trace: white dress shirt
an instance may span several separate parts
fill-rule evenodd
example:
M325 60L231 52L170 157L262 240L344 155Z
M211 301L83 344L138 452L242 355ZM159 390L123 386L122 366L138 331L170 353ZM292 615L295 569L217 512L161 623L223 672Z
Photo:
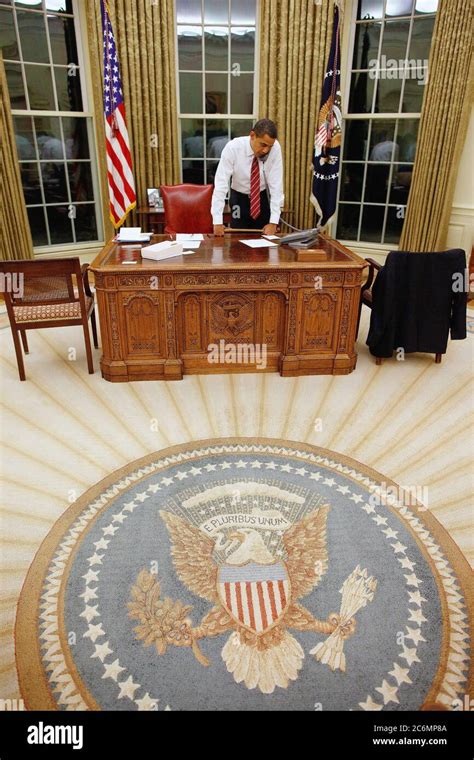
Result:
M249 135L232 139L224 148L215 176L215 185L212 198L211 209L214 225L223 225L223 211L231 177L231 188L246 195L250 195L250 178L252 162L255 154L252 149ZM264 161L259 160L260 180L260 191L268 189L270 196L270 223L278 224L284 200L283 187L283 169L281 148L279 143L276 139Z

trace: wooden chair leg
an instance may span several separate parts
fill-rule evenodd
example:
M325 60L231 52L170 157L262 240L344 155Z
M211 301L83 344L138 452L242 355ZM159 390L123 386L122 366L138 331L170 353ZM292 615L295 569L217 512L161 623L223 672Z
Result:
M91 322L93 338L94 347L99 349L98 342L97 330L96 319L95 310L93 309L91 313Z
M376 365L381 365L382 363L382 358L380 357L376 357Z
M88 368L89 374L94 374L94 370L92 353L90 339L88 320L87 316L83 322L84 337L86 350Z
M437 353L435 356L435 363L441 363L442 355L441 353Z
M26 354L30 353L29 352L29 349L25 330L20 330L21 337L23 345L23 348Z
M19 331L12 327L12 333L16 355L19 375L21 381L25 381L26 379L23 357L21 345L19 335Z

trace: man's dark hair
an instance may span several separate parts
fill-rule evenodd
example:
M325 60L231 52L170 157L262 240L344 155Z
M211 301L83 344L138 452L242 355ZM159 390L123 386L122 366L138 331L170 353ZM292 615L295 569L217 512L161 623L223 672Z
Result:
M277 139L277 128L274 122L268 119L264 118L256 122L252 129L258 137L260 137L266 134L273 139Z

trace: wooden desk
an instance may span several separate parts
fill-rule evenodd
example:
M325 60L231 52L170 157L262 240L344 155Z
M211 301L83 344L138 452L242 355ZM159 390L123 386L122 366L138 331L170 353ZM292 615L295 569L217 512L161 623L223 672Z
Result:
M233 233L220 238L208 236L193 255L176 257L160 263L140 258L140 245L125 246L109 242L91 265L95 278L103 351L101 367L103 377L110 381L181 379L185 373L199 373L259 371L263 354L252 353L251 347L266 351L266 371L279 371L282 376L313 374L349 374L356 366L355 344L363 260L336 241L321 236L318 246L326 251L327 261L297 262L295 251L287 246L251 249L238 241L253 236ZM209 346L220 349L219 361L211 363ZM237 361L229 361L233 346L237 351ZM155 242L170 236L155 236Z
M138 219L141 227L144 232L151 232L154 234L163 234L165 227L165 216L163 207L142 206L137 209ZM223 218L223 223L230 227L232 221L230 208L227 204L224 209ZM286 222L294 216L294 211L287 209L283 209L281 213L281 219Z

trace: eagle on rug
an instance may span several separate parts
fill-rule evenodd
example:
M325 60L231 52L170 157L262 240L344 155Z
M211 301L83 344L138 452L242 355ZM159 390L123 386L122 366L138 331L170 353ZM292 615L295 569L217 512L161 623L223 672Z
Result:
M248 689L257 688L270 695L276 687L287 688L290 681L296 680L305 655L302 647L288 629L326 634L331 634L326 642L319 643L310 653L333 669L345 670L345 657L342 649L343 641L355 632L354 613L373 598L377 582L358 567L343 584L341 614L331 613L325 621L318 620L299 600L315 589L327 571L328 561L326 534L328 506L320 506L285 531L282 539L287 558L274 557L267 547L260 532L252 528L239 528L228 535L232 547L237 545L220 565L214 560L216 542L186 520L170 512L160 511L161 516L167 527L172 544L171 553L178 578L193 593L214 605L195 628L189 616L192 607L168 598L161 599L160 585L157 576L143 569L131 591L133 600L128 605L130 618L140 620L134 630L138 638L148 645L154 643L158 653L162 656L170 645L190 647L201 664L208 667L209 662L199 648L198 640L232 631L222 650L222 658L237 683L244 683Z

